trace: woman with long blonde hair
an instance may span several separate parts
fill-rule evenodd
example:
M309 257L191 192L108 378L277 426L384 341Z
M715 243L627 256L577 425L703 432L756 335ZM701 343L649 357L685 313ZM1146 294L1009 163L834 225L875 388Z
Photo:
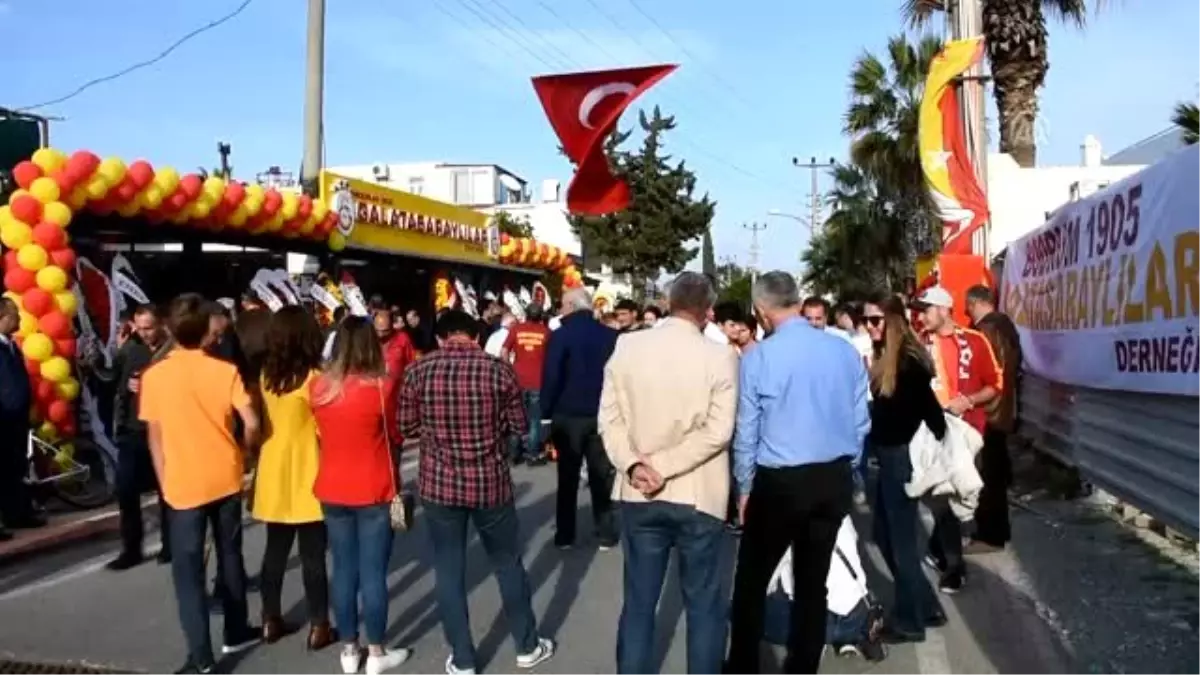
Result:
M381 346L372 322L359 316L346 317L336 331L333 356L325 371L311 383L311 400L320 438L318 470L313 491L323 510L333 565L331 578L332 602L338 631L343 641L341 663L344 673L357 673L365 656L365 672L374 675L402 664L411 655L408 649L389 649L384 646L389 598L386 577L394 538L388 509L397 489L391 450L390 432L395 422L395 405L388 403L386 370ZM360 596L365 634L365 653L358 638Z
M927 352L908 322L904 303L894 295L874 297L863 305L864 324L874 344L874 357L870 370L872 401L872 427L867 439L869 451L874 453L879 463L874 509L875 518L874 535L895 581L895 602L887 628L891 640L897 642L918 642L924 639L926 627L941 625L947 620L930 585L922 574L918 538L919 501L906 495L904 486L911 479L912 468L909 456L909 444L923 422L940 440L947 430L944 414L932 388L933 368Z

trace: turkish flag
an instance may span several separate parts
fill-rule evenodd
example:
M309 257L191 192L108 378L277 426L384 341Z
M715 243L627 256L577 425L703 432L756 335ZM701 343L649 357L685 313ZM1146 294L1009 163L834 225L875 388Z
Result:
M634 68L550 75L533 78L532 82L545 111L569 159L576 164L576 173L567 189L567 203L569 212L584 215L602 215L627 208L630 200L629 187L611 173L603 147L604 140L612 133L621 114L639 96L676 69L677 65L657 65Z

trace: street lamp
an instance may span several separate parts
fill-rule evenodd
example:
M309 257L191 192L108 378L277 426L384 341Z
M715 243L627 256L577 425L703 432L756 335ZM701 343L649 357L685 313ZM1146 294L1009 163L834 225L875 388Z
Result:
M794 220L803 224L807 224L809 222L802 216L786 212L779 209L770 209L767 213L768 216L787 218Z

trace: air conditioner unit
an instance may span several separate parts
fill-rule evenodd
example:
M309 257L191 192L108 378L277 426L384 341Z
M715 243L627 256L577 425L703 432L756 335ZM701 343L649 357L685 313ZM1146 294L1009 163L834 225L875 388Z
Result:
M372 174L376 181L382 182L386 182L390 180L390 170L387 164L374 164L372 167Z

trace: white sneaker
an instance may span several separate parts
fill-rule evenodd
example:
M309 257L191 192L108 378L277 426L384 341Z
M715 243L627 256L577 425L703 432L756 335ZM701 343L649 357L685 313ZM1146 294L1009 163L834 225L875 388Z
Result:
M556 644L550 638L539 637L537 646L530 653L518 655L516 659L516 664L518 668L527 669L533 668L552 657L555 651Z
M340 656L340 663L344 674L349 675L356 674L359 670L362 659L362 652L359 646L355 644L347 644L343 646Z
M455 666L453 660L453 653L447 657L445 665L445 672L449 675L475 675L477 671L473 668L461 669Z
M378 675L403 664L410 658L412 651L406 648L396 648L394 649L386 649L384 654L377 656L372 654L367 657L365 668L366 675Z

